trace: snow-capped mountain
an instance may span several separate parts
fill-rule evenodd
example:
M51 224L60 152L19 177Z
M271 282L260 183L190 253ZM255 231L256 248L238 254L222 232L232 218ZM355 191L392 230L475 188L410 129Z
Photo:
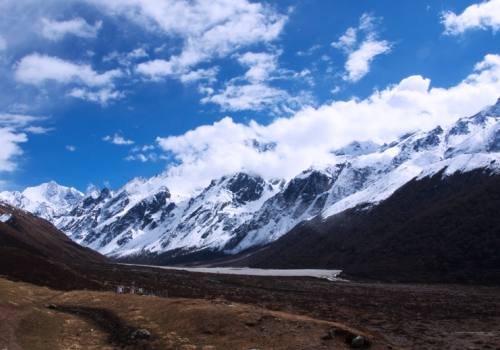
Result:
M83 199L84 194L74 188L62 186L53 181L34 187L29 187L21 192L16 191L12 192L0 192L0 200L8 203L12 205L26 210L38 216L48 220L52 220L66 214Z
M319 216L325 218L361 204L374 205L387 198L399 188L413 179L426 177L440 173L445 176L458 172L465 172L480 168L488 168L495 172L500 171L500 101L496 104L471 117L462 118L452 125L405 135L391 143L380 145L370 142L354 142L332 152L336 161L328 167L307 169L290 180L265 179L258 175L241 172L213 180L210 185L191 198L174 200L165 184L165 174L148 179L136 178L118 190L103 189L84 196L77 191L51 183L18 192L0 194L0 199L49 219L76 241L110 256L121 257L159 255L178 256L206 250L217 252L234 253L273 241L284 235L300 222Z

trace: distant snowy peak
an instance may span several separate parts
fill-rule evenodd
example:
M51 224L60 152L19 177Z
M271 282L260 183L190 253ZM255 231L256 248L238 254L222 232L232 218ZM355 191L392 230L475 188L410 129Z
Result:
M55 208L75 205L77 203L85 196L79 191L74 188L62 186L53 181L34 187L28 187L21 193L33 202L44 203L49 203Z
M22 192L0 192L0 199L7 203L34 213L34 214L49 220L56 216L64 214L81 201L84 196L81 192L71 187L62 186L53 181L33 187L28 187Z
M364 141L362 142L354 141L343 147L335 150L332 153L338 156L357 156L371 153L375 152L379 150L381 146L371 141Z

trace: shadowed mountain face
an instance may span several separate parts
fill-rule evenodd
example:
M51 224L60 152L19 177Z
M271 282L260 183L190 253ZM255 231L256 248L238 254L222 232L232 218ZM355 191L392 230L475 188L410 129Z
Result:
M88 280L78 272L77 266L104 262L108 260L103 256L70 240L67 236L56 228L50 223L31 214L5 204L0 204L0 274L16 279L47 285L64 285L65 288L92 287L95 283Z
M440 172L434 176L411 181L377 206L369 207L359 206L325 219L319 217L299 225L283 237L240 261L236 264L254 267L293 268L342 268L346 275L371 279L428 282L463 282L493 284L500 284L500 177L485 171L478 170L467 173L458 173L444 178Z

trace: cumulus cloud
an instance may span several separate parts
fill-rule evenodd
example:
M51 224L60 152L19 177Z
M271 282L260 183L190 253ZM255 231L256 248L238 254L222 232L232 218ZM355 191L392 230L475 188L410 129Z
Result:
M272 87L262 83L258 83L239 85L231 82L226 85L224 89L215 94L205 97L200 101L203 103L214 103L219 105L224 110L228 111L251 110L261 110L269 106L276 105L281 101L286 100L289 96L286 91Z
M362 100L335 101L317 108L307 107L289 118L279 118L266 126L253 121L247 124L239 123L227 117L211 125L204 125L179 136L161 137L157 139L158 145L179 163L167 169L169 188L181 195L208 184L211 179L240 170L255 172L269 178L289 178L311 166L328 164L334 161L332 150L343 146L355 140L362 141L389 142L404 133L420 129L430 129L438 125L446 125L463 116L471 115L487 105L496 102L500 89L500 55L488 55L475 66L472 73L456 85L447 88L431 87L431 80L418 75L408 77ZM254 146L260 144L273 144L273 147L265 150Z
M491 0L471 5L465 9L462 13L459 14L449 11L442 13L442 22L445 27L445 34L452 35L458 35L472 29L490 29L497 32L500 28L500 0Z
M199 63L208 61L217 57L225 57L240 48L259 43L264 43L276 39L281 32L287 17L278 13L272 7L259 3L255 3L244 0L202 0L198 1L174 0L151 1L145 0L113 0L107 1L87 0L112 14L124 15L148 29L155 30L168 36L179 37L184 41L181 52L166 59L159 59L139 64L137 71L155 80L168 76L178 77L189 71Z
M57 41L63 39L67 35L72 35L83 38L95 38L102 26L101 20L92 25L88 23L81 16L73 19L62 21L57 21L45 18L42 19L42 29L41 33L43 37L53 41Z
M74 152L76 151L76 147L72 145L67 145L66 144L65 149L70 152Z
M279 69L278 64L278 59L280 52L248 52L238 56L238 61L242 66L248 68L243 76L234 78L228 81L223 88L216 92L212 88L207 88L200 90L207 95L200 101L203 103L214 103L219 105L225 111L256 110L270 109L277 113L289 112L295 108L299 108L305 104L310 103L312 99L307 94L295 96L290 95L287 91L270 85L271 80L282 79L299 78L308 80L307 70L298 73Z
M364 13L360 18L358 28L352 27L348 28L344 34L336 41L330 45L345 52L348 56L345 65L345 71L344 80L351 82L357 82L369 73L371 64L376 56L390 52L391 48L391 44L387 41L378 39L378 33L375 27L376 18L369 14ZM365 37L361 41L360 37Z
M129 155L124 159L127 161L151 162L155 162L161 159L165 159L165 156L157 153L154 149L158 148L154 145L143 145L141 146L136 146L131 149Z
M209 83L213 83L217 81L218 67L213 67L206 69L199 68L201 69L192 70L186 73L180 74L180 80L185 83L200 81L205 81Z
M105 88L94 90L90 90L86 88L76 88L69 91L67 95L76 98L89 101L98 103L102 105L106 105L111 101L118 100L124 97L126 95L121 91L116 90L113 88Z
M101 140L117 145L131 145L135 143L133 140L127 139L126 139L122 136L116 133L113 135L108 135L102 138L104 139Z
M47 81L53 81L65 84L74 83L80 83L89 86L99 86L110 85L114 79L122 75L120 70L115 69L101 73L94 71L90 65L73 63L59 58L37 53L33 53L24 57L16 64L15 71L15 78L20 82L30 84L39 85Z
M103 62L110 62L115 61L120 65L128 67L135 63L139 60L142 60L149 57L149 55L144 48L140 47L128 52L123 52L121 53L117 51L113 51L103 57Z
M238 60L241 64L248 67L248 71L245 73L245 77L248 81L253 82L261 82L267 80L272 73L277 70L277 61L279 54L273 53L261 52L257 53L253 52L247 52L240 56Z
M21 147L22 144L28 141L27 133L43 133L48 129L35 125L45 119L44 118L28 115L20 114L0 113L0 172L11 172L15 170L17 166L16 158L24 153Z
M124 93L115 89L114 81L118 78L123 76L123 72L118 69L109 70L102 73L97 73L89 64L78 64L55 57L44 55L37 53L33 53L22 58L15 66L14 76L17 81L24 83L38 86L50 81L65 85L79 85L80 87L72 88L66 95L85 100L102 104L106 104L110 101L119 99L124 97Z
M11 129L5 128L0 127L0 172L10 172L16 170L16 163L14 162L14 158L22 154L23 152L19 144L26 142L28 139L25 133L17 133Z
M349 27L346 31L336 42L332 42L331 46L338 49L341 49L348 52L353 50L357 42L357 33L358 29L353 27Z
M125 160L130 161L139 161L144 163L145 162L150 162L148 161L155 162L159 160L160 158L157 154L152 152L153 153L137 153L129 155L125 158Z
M389 52L391 47L388 41L383 40L381 41L369 39L362 43L358 49L350 53L345 64L346 73L344 79L351 82L355 82L359 80L369 73L371 64L376 56Z

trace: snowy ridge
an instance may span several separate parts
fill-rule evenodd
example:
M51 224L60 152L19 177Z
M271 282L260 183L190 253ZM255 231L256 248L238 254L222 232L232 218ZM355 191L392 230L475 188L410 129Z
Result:
M332 152L337 160L328 167L307 169L290 180L265 179L257 174L237 173L213 180L209 186L189 198L172 198L169 189L165 187L165 175L159 175L150 179L136 178L117 190L104 189L84 195L73 189L49 183L20 192L1 192L0 199L49 219L76 241L110 256L123 256L166 253L181 255L206 249L234 253L276 240L301 222L320 215L324 218L359 205L374 205L387 198L399 188L411 180L439 174L444 177L454 173L482 169L500 173L500 102L471 117L463 118L452 125L427 131L408 134L389 144L379 145L369 142L355 142Z
M62 186L53 181L34 187L29 187L21 192L16 191L14 192L0 192L0 200L12 205L26 210L38 216L48 220L52 220L56 217L67 214L69 210L83 199L84 194L74 188Z

